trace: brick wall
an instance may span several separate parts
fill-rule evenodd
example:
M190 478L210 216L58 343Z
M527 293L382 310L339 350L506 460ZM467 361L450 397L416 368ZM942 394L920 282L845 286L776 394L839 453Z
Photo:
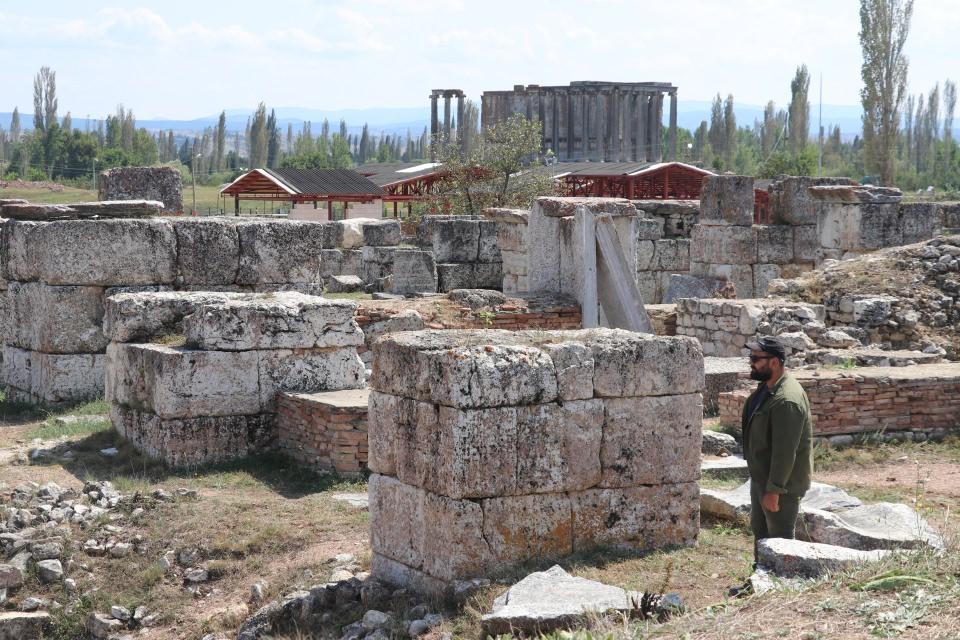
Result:
M278 393L276 424L279 450L291 457L321 472L336 472L342 475L354 476L366 471L368 458L367 437L367 407L368 389L310 394Z
M874 431L922 431L950 429L960 426L960 363L939 363L895 368L859 368L852 371L828 370L794 372L795 376L807 392L813 414L815 435L824 436ZM722 424L739 425L742 406L748 395L745 390L720 394L718 402Z

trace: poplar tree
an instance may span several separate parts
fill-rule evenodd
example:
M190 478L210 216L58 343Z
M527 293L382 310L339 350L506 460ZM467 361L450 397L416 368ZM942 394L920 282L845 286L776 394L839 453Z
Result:
M789 123L789 140L791 154L796 155L803 151L809 139L809 128L810 106L808 98L810 79L808 68L804 64L797 68L795 76L791 83L791 102L788 109Z

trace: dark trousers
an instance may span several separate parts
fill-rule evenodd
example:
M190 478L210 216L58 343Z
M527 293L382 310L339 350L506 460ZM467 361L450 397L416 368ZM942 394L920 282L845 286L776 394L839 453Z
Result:
M759 562L757 542L761 539L770 538L782 538L793 539L795 535L795 529L801 497L784 493L779 496L779 512L770 512L762 508L761 501L764 491L764 487L755 482L751 482L750 488L751 500L751 516L750 520L751 528L754 538L754 567Z

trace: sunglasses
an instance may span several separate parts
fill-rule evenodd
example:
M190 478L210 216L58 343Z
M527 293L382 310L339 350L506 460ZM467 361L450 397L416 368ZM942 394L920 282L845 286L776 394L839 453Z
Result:
M760 356L754 355L750 355L749 360L752 364L762 360L766 360L779 357L772 355Z

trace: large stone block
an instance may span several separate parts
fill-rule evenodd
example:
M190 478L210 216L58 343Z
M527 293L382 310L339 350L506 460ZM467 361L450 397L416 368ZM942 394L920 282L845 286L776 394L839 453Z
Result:
M902 193L898 188L883 187L868 185L815 185L808 188L808 194L814 200L821 203L857 204L896 204L902 200Z
M703 413L701 397L699 393L676 396L664 396L653 398L619 398L606 400L601 454L602 478L599 486L613 488L670 483L694 482L699 478L702 421Z
M593 353L594 365L594 394L598 397L622 397L672 395L698 393L704 389L704 379L702 353L699 343L694 339L683 337L656 337L645 334L616 331L587 342Z
M107 296L104 304L103 331L108 339L117 342L147 342L152 338L166 335L183 333L182 320L204 305L238 298L246 294L227 292L211 292L161 291L156 292L122 293Z
M739 226L707 226L702 224L694 227L691 234L690 255L690 261L695 262L718 264L728 264L749 265L757 262L757 235L751 227Z
M399 249L395 254L390 289L394 293L436 292L438 288L438 279L437 270L433 256L430 252L413 249Z
M474 288L483 289L500 290L502 287L503 271L501 262L493 262L491 263L476 263L474 266Z
M236 284L248 285L282 283L312 283L321 282L320 275L321 250L325 249L325 239L329 232L328 226L320 222L283 220L252 220L238 223L240 255Z
M555 367L558 384L558 397L563 402L578 400L589 399L593 397L594 360L592 351L585 344L577 342L565 342L560 344L545 344L541 347L550 357Z
M273 410L276 394L280 392L313 392L360 388L364 385L365 369L354 347L332 349L284 349L259 352L259 397L261 409L269 411ZM255 352L234 352L238 355Z
M514 220L500 219L496 220L497 228L497 245L500 251L526 251L526 240L529 212L524 210L522 220Z
M396 220L372 220L365 222L362 226L363 244L367 246L396 246L400 244L401 234L400 223Z
M533 347L509 345L494 345L451 349L431 356L428 362L430 381L431 401L452 407L469 408L494 407L550 402L557 398L557 376L549 355Z
M498 240L497 223L489 220L479 220L479 232L477 261L481 263L493 263L502 261Z
M773 280L781 277L781 268L779 264L755 264L753 267L754 283L753 288L755 297L763 297L767 295L768 285Z
M204 416L189 418L164 420L151 413L113 404L111 408L111 420L118 433L133 444L136 449L171 466L186 467L206 465L241 458L268 450L274 442L273 415L250 415Z
M7 339L11 345L24 349L53 354L98 353L104 350L108 341L102 330L104 310L104 291L103 287L79 286L50 286L40 283L25 283L11 282L6 295L9 306L9 315L6 319L7 329Z
M902 229L902 244L911 244L931 239L939 230L941 226L939 205L935 203L911 203L900 205L900 213Z
M690 240L684 239L665 239L655 241L655 256L653 263L652 270L674 272L684 272L689 270L690 260Z
M790 176L778 179L772 183L768 189L769 195L769 208L774 224L781 225L815 225L817 221L816 201L811 197L808 190L812 186L851 185L856 183L848 178L794 176Z
M117 219L113 220L69 220L40 223L9 222L9 277L22 281L39 280L52 285L129 286L174 283L176 276L176 235L170 222L162 219Z
M275 294L250 294L221 302L212 302L199 307L197 311L184 319L184 332L189 346L198 349L240 351L256 349L305 349L317 347L335 347L358 346L363 344L363 335L354 319L357 303L345 300L332 300L291 292L280 292Z
M398 250L394 247L381 247L365 246L361 249L362 261L361 277L367 282L372 283L382 278L392 275L395 256Z
M794 261L794 228L786 225L755 225L754 229L757 235L757 262L769 264L787 264Z
M189 218L175 219L171 221L176 234L177 248L177 283L189 285L233 285L237 279L240 255L240 247L237 223L223 218L211 217L209 218Z
M476 287L475 263L451 263L447 264L437 264L436 266L438 277L438 291L445 293L458 289L471 289Z
M799 262L815 262L819 257L819 237L816 225L794 226L794 259Z
M434 444L437 456L432 464L422 455L416 461L421 479L424 473L423 464L433 466L425 487L435 493L454 498L474 498L514 494L518 464L517 425L517 409L511 408L464 410L441 406L436 423L428 423L425 429L418 427L415 434L431 439L426 444ZM407 465L401 465L400 479L406 481ZM437 431L432 434L426 432L432 427ZM418 445L422 452L424 445ZM406 461L409 456L401 456Z
M491 498L482 501L484 522L483 537L489 546L490 554L499 563L514 563L533 558L551 558L569 555L573 550L573 523L570 497L565 493L549 493L545 494Z
M105 372L105 356L101 354L47 354L4 345L0 381L19 391L29 402L54 405L97 399L103 395Z
M182 176L176 168L170 167L118 167L101 173L98 182L98 199L103 200L122 200L143 199L161 201L164 209L168 213L177 213L183 211L182 194Z
M435 259L438 263L456 263L477 262L480 249L480 221L476 219L454 217L449 219L438 220L433 229L432 246Z
M643 550L674 546L691 546L696 543L700 526L699 487L694 481L689 483L607 489L595 489L571 494L574 551L578 552L598 546L615 546Z
M521 407L516 410L516 485L510 493L523 494L581 490L596 486L601 477L601 441L604 435L604 404L601 399L565 402L561 405L551 403Z
M754 214L754 178L750 176L712 175L703 177L700 202L700 225L724 225L749 226L753 224Z
M746 264L711 264L696 262L691 262L690 275L722 280L733 284L737 299L754 298L754 281L752 265Z
M818 212L818 225L819 243L822 248L845 251L852 250L867 250L899 245L903 236L898 203L862 204L850 204L825 202L820 204Z

